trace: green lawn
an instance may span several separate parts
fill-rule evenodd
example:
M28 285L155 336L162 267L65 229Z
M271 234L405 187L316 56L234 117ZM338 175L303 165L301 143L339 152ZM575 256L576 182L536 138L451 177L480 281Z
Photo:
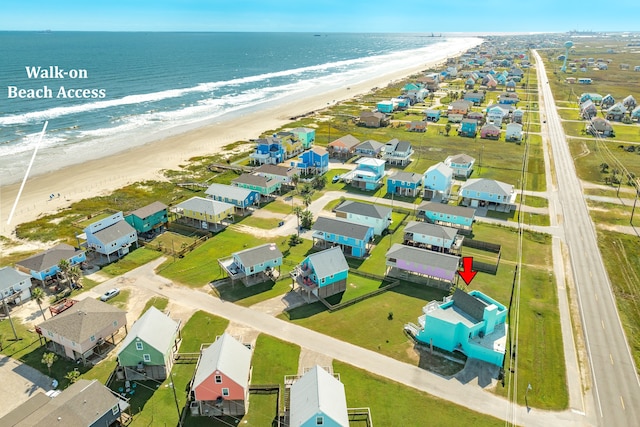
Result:
M183 234L171 231L166 231L153 239L150 243L150 247L162 247L173 250L178 251L183 247L187 246L193 243L197 240L199 236L187 236Z
M163 311L167 308L169 301L166 297L159 296L155 296L150 299L147 302L141 313L142 314L143 314L152 306L156 308L161 311Z
M160 252L141 247L134 250L125 256L101 268L102 273L111 277L116 277L143 265L151 261L156 259L163 254Z
M268 218L258 217L251 215L242 219L239 223L243 225L269 230L277 228L279 224L284 218Z
M618 204L599 202L588 200L587 202L590 214L593 220L596 225L604 224L615 225L621 225L626 226L630 225L632 206L626 206ZM637 206L633 218L633 225L640 228L640 206Z
M123 289L125 290L120 290L120 293L118 295L107 301L108 304L113 305L123 310L126 310L127 305L129 297L131 293L131 290L127 289Z
M548 208L548 199L543 197L536 196L526 195L524 199L525 199L524 204L528 206L533 207ZM520 202L522 198L521 194L518 194L516 199L516 203Z
M243 283L239 282L233 285L229 284L222 285L212 291L216 295L222 300L232 302L242 306L248 307L255 304L278 296L283 295L291 289L291 279L287 276L274 283L270 281L246 287Z
M280 214L287 215L292 213L292 207L290 203L286 203L280 200L274 200L267 204L261 206L261 209L271 212Z
M504 421L488 416L474 412L464 407L433 396L425 392L418 391L407 386L390 380L339 361L333 361L334 372L339 373L341 381L344 385L349 408L364 407L370 407L373 425L380 426L396 426L401 416L403 426L415 426L424 425L427 418L429 426L449 426L456 425L483 426L499 426L504 425Z

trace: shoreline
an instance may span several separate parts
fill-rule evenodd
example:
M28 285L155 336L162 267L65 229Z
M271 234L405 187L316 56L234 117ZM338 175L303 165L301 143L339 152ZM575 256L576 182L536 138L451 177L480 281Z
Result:
M10 238L17 224L34 220L42 215L63 209L80 200L105 194L132 183L149 180L166 180L161 171L167 169L177 169L192 157L219 154L223 147L237 141L248 141L271 129L276 129L290 123L292 117L300 117L335 105L346 100L371 92L375 88L381 88L440 64L449 57L458 56L471 46L471 44L463 49L413 67L374 77L357 84L259 110L243 116L238 116L154 141L106 157L68 166L41 175L31 176L26 183L10 225L7 221L19 190L21 182L0 186L0 234ZM51 193L57 196L50 200Z

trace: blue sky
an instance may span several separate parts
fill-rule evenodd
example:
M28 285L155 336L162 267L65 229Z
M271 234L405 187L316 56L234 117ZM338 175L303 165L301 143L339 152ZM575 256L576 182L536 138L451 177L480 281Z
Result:
M0 15L0 30L94 30L117 31L279 31L312 32L562 32L572 29L602 31L640 31L640 2L636 0L620 0L613 2L586 0L454 0L447 1L411 0L397 1L381 0L132 0L3 0Z

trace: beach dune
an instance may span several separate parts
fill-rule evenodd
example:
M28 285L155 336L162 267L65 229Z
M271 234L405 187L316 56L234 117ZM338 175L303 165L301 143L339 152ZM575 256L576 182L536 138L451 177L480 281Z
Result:
M218 123L159 140L103 158L69 166L54 171L39 175L35 166L25 186L12 219L8 222L10 212L18 194L20 183L12 184L0 187L0 234L11 237L17 224L33 220L45 213L54 212L82 199L105 194L131 183L147 180L164 180L162 170L175 169L192 157L219 153L226 144L259 137L262 132L280 127L290 122L290 118L325 108L341 101L369 92L375 87L384 87L390 83L420 72L464 51L478 43L478 39L469 39L469 43L457 51L441 51L438 58L411 68L398 70L392 73L365 77L357 84L304 98L298 98L285 104L266 108L238 117L227 119L221 118Z

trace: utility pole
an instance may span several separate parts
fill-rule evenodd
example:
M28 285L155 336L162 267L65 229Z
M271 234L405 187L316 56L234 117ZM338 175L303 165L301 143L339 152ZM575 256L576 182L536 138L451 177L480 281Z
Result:
M4 294L2 294L2 305L3 303L5 313L9 320L13 333L14 333L15 341L18 341L18 338L16 330L13 322L9 312L7 304L5 300Z
M640 189L636 188L636 195L633 206L630 219L630 224L633 225L633 219L635 210L639 195L640 195Z

